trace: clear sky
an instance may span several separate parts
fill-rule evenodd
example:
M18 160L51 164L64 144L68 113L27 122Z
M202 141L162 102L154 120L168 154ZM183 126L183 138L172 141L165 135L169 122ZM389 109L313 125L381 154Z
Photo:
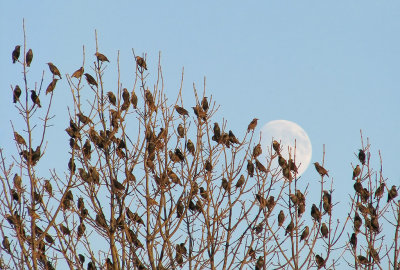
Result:
M21 83L20 67L11 64L11 53L15 45L23 43L22 19L25 18L28 46L34 50L31 79L40 83L41 70L45 71L45 87L51 79L46 63L50 61L57 65L62 74L71 74L82 64L82 44L86 49L86 55L91 62L95 51L94 30L98 31L99 50L111 60L107 73L116 70L117 51L120 50L123 83L130 87L132 83L134 63L131 48L139 55L147 53L150 78L154 80L159 51L161 56L167 96L175 100L179 87L182 68L185 68L184 91L185 103L192 107L193 99L192 83L202 90L203 78L207 79L207 91L221 107L216 119L226 118L231 129L239 136L243 136L249 122L255 117L260 118L257 133L262 125L272 120L283 119L298 123L309 135L313 148L312 162L321 161L324 143L326 147L325 165L336 183L334 201L347 200L349 190L353 187L351 162L356 163L355 154L360 147L360 128L372 145L372 161L375 168L379 168L378 150L382 153L384 175L393 184L400 184L398 170L400 143L400 78L399 74L400 52L400 1L359 1L247 1L179 1L0 1L0 88L3 94L0 100L0 147L7 149L14 147L9 119L16 119L17 112L12 103L10 84ZM57 83L53 113L57 116L48 135L59 138L54 148L49 147L49 155L56 154L61 143L68 147L67 135L63 131L68 124L66 99L72 104L67 80L63 79ZM320 179L311 165L301 178L313 185ZM347 207L346 203L341 203L338 208Z

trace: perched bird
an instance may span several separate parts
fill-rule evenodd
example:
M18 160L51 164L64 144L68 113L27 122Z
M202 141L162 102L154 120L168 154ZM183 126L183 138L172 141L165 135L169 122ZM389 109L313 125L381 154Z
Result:
M242 187L243 183L244 185L245 179L243 175L241 175L238 180L235 186L237 187L235 188L239 188Z
M287 167L287 163L285 159L280 155L278 157L278 164L282 167L280 168L285 169Z
M137 107L138 99L136 93L135 95L135 91L133 90L131 95L131 99L130 101L132 105L134 108L135 110Z
M128 103L129 105L130 101L130 95L127 89L125 88L123 88L122 96L123 98L124 103Z
M211 162L207 159L205 163L205 166L204 166L207 171L212 171L212 166Z
M354 222L353 220L354 224L354 228L356 233L358 233L360 230L360 228L362 224L362 220L358 213L356 212L355 211Z
M10 255L11 253L10 243L7 236L4 236L4 238L2 242L3 247Z
M184 128L182 124L179 124L177 128L177 132L179 136L179 137L183 138L185 133L185 132Z
M391 189L390 189L388 193L388 197L387 202L389 202L393 199L398 196L398 193L395 185L393 185Z
M183 116L188 116L189 114L187 110L182 107L181 107L177 105L175 105L174 109L175 107L175 109L178 113L179 114Z
M70 235L71 231L66 227L62 224L60 224L60 228L61 232L65 235Z
M254 130L257 125L257 123L258 119L256 118L254 118L250 123L248 126L247 132L251 132L249 131Z
M33 90L31 90L31 100L32 100L34 104L38 105L39 108L41 108L40 100L35 91Z
M260 270L264 269L265 261L264 263L264 258L263 256L259 256L259 257L255 265L255 270Z
M358 176L360 175L361 171L361 169L359 165L358 165L354 168L353 173L353 180Z
M46 95L49 93L53 92L56 86L58 79L56 79L54 78L50 84L48 86L46 90Z
M315 257L315 258L318 268L319 269L325 266L325 259L321 257L321 256L317 254Z
M279 214L278 215L278 226L282 226L285 219L285 216L283 210L280 210Z
M18 61L20 54L20 45L16 45L15 48L12 53L12 60L14 64L17 60Z
M142 219L139 215L139 214L135 212L134 214L129 208L126 208L126 215L131 221L139 224L144 225L144 221Z
M145 69L146 71L147 69L147 65L145 61L142 57L138 56L136 56L136 62L138 66Z
M254 176L254 164L249 160L248 159L247 169L249 176L252 177Z
M107 94L109 101L112 105L116 106L116 98L114 94L112 94L114 93L110 91L108 92L107 93Z
M296 173L298 173L298 169L294 162L290 157L288 161L288 165L290 169L290 170Z
M353 186L355 191L360 195L363 193L363 187L359 179L358 178Z
M355 249L357 245L357 237L356 233L352 233L350 240L351 241L349 241L353 249Z
M285 236L289 233L291 236L294 228L294 224L292 220L291 221L286 228L285 232Z
M80 67L79 69L75 71L72 75L72 77L74 77L78 79L81 78L82 74L83 76L84 71L84 67Z
M274 140L273 141L272 145L273 147L273 148L280 157L280 143L278 141Z
M372 247L370 247L370 249L369 253L374 260L375 262L380 263L380 260L378 252Z
M240 144L239 140L237 139L231 130L230 129L228 134L229 138L229 141L233 144Z
M201 100L201 105L204 111L208 111L209 107L209 106L208 102L207 97L203 97L202 102Z
M268 171L264 165L256 159L255 161L256 165L256 168L260 171L266 173L268 173Z
M260 143L256 145L253 150L253 157L255 158L262 154L262 150L261 145Z
M187 146L187 148L190 154L191 153L193 156L195 153L195 147L192 141L189 139L186 146Z
M283 169L282 173L284 177L290 181L292 181L293 178L291 173L290 170L289 166L287 166L284 168Z
M13 178L13 182L14 186L17 190L21 190L22 188L22 179L16 172Z
M45 180L45 182L44 187L47 193L51 196L53 196L53 191L52 186L49 180Z
M216 122L215 121L213 130L214 134L215 140L218 142L221 135L221 131L218 123Z
M180 161L184 161L185 157L182 152L181 152L179 148L176 148L175 150L175 154L176 154Z
M327 238L328 236L329 231L328 228L325 223L322 223L321 228L321 233L323 237Z
M230 183L228 182L226 178L222 178L222 183L221 185L224 190L229 192L230 188Z
M382 196L384 192L385 187L385 183L382 182L378 188L376 189L375 194L375 198L378 198L382 197Z
M84 74L89 85L93 85L97 87L98 85L96 81L90 74L86 73Z
M22 92L19 86L17 85L16 85L13 92L13 103L17 103L15 102L19 101L19 97L20 97Z
M200 194L202 198L207 200L208 198L208 192L202 187L200 187Z
M206 120L207 116L206 112L203 110L201 106L197 104L194 108L193 106L192 108L194 112L197 117L202 119L205 120Z
M308 237L309 233L309 228L310 227L306 226L302 233L300 239L300 243L303 239L304 240Z
M359 161L363 164L361 165L365 165L366 157L365 152L361 149L359 149L359 153L358 155Z
M61 78L62 78L59 70L58 69L53 63L49 62L47 63L51 72L54 76L59 76L61 80Z
M27 146L26 142L22 136L16 132L14 132L14 138L16 142L20 145L24 145Z
M360 264L364 264L364 265L369 263L368 259L364 256L360 255L358 255L357 258Z
M79 121L85 125L92 122L90 118L81 113L77 113L77 118L78 116Z
M26 54L26 63L29 68L33 59L33 54L32 49L29 49L27 53Z
M109 61L106 56L98 52L97 51L94 55L96 56L98 61L105 62L105 61L108 62L109 62Z
M178 200L177 207L177 217L180 218L183 214L184 210L184 206L181 200Z
M311 215L313 219L318 221L319 223L321 220L321 213L319 209L317 208L315 204L313 204L311 210Z
M322 177L325 175L329 177L328 172L325 168L324 168L317 162L314 163L314 164L317 171Z

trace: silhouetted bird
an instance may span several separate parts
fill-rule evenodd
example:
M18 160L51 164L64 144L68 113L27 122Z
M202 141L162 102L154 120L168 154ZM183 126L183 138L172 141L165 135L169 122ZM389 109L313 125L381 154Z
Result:
M388 197L387 202L389 202L394 199L394 198L398 196L398 193L395 185L393 185L391 189L390 189L388 193Z
M205 169L208 171L212 171L212 165L210 161L208 160L206 160L205 165Z
M96 81L90 74L86 73L84 74L88 83L88 84L93 85L97 87L98 85Z
M296 173L298 172L298 169L294 162L290 157L288 161L288 165L290 169L290 170Z
M357 237L356 233L352 233L350 240L351 241L349 241L353 249L355 249L357 245Z
M321 176L324 176L325 175L329 177L328 172L325 168L324 168L317 162L314 163L314 164L317 171Z
M366 157L365 152L361 149L359 149L359 153L358 155L359 161L363 164L361 165L365 165Z
M41 108L40 100L35 91L33 90L31 90L31 100L32 100L34 104L38 105L39 108Z
M257 125L257 123L258 119L256 118L254 118L250 123L248 126L247 132L251 132L249 131L254 130Z
M19 100L19 96L20 97L22 92L19 86L17 85L16 85L13 92L13 103L15 103Z
M49 93L53 92L56 86L58 79L56 79L54 78L50 84L48 86L46 90L46 95Z
M280 168L285 169L287 167L287 163L285 159L280 155L278 157L278 164L282 167Z
M80 67L79 69L75 71L72 75L72 77L74 77L78 79L83 75L84 71L84 67Z
M17 60L18 61L20 54L20 45L16 45L18 46L15 46L15 48L12 53L12 60L14 64Z
M26 63L29 68L33 59L33 54L32 49L29 49L27 53L26 54Z
M364 265L369 263L368 259L364 256L360 255L358 255L357 258L360 264L364 264Z
M361 169L359 165L358 165L354 168L353 173L353 180L358 176L360 175L361 171Z
M108 62L109 62L109 61L106 56L98 52L96 52L95 55L96 56L98 61L105 62L105 61Z
M145 69L146 71L147 69L147 65L145 61L142 57L138 56L136 56L136 62L138 66Z
M54 76L59 76L61 80L61 78L62 78L59 70L58 69L53 63L49 62L47 63L51 72Z
M218 123L216 122L215 121L213 130L214 134L215 140L218 142L221 135L221 131Z
M229 130L229 135L228 133L229 139L229 141L233 144L240 144L239 140L237 139L231 130Z
M278 215L278 226L282 226L284 222L285 218L285 216L283 210L280 210L280 211Z
M306 226L302 233L300 239L300 243L302 240L306 240L307 236L308 238L309 232L309 228L310 227Z

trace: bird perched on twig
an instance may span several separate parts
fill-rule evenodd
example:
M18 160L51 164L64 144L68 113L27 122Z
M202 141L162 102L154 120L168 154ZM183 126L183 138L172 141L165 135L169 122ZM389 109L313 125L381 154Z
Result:
M104 55L98 52L97 51L94 55L96 56L98 61L104 62L106 62L104 61L109 62L108 58Z
M254 130L257 125L258 118L254 118L250 123L248 126L247 132L251 132L249 131Z
M328 172L328 171L317 162L314 163L314 164L317 171L321 176L324 176L325 175L329 177Z
M35 91L33 90L31 90L31 100L32 100L34 104L38 105L39 108L41 108L40 100Z
M96 81L90 74L86 73L84 74L89 85L93 85L97 87L98 85Z
M19 96L20 97L22 92L19 86L17 85L16 85L13 92L13 103L15 103L19 100Z
M147 69L147 65L145 61L142 57L138 56L136 56L136 62L138 66L145 69L146 71Z
M357 176L359 176L361 172L361 169L359 165L358 165L354 168L353 173L353 179L352 177L353 181Z
M359 148L359 152L358 156L359 160L362 164L363 165L365 165L366 157L364 150L360 149Z
M62 78L60 72L56 66L51 62L49 62L47 63L51 72L55 77L56 75L60 77L61 80Z
M79 69L75 71L72 75L72 77L74 77L78 79L82 76L84 72L84 68L82 67L79 68Z
M14 64L17 60L18 61L20 54L20 45L16 45L18 46L15 46L15 48L12 53L12 60Z
M56 86L56 84L58 80L59 79L55 79L55 77L50 84L48 86L46 90L46 96L48 93L52 93L54 90Z
M33 59L33 54L32 49L29 49L27 53L26 54L26 63L29 68Z

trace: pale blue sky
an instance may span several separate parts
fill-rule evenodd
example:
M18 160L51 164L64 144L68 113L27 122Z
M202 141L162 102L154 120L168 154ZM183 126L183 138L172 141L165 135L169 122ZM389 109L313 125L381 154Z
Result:
M16 111L11 101L10 84L21 83L20 67L11 64L11 53L15 45L23 42L22 21L25 17L28 45L35 52L30 77L39 82L41 71L45 70L45 86L49 82L50 76L46 62L53 61L63 74L75 71L82 64L82 45L86 46L86 55L92 61L95 50L94 29L98 31L100 51L110 59L109 73L116 69L117 50L120 50L123 82L131 87L134 66L131 48L138 54L147 53L150 78L154 80L158 54L161 50L167 96L174 100L178 91L182 67L185 67L184 97L189 108L193 102L192 82L202 89L203 77L207 78L207 91L221 106L217 119L224 117L238 136L243 136L248 124L253 117L259 118L259 128L269 121L279 119L294 121L305 129L313 145L313 162L322 159L322 144L326 145L326 167L336 182L337 193L332 200L348 199L347 193L353 187L351 162L357 162L354 154L360 147L360 128L372 144L373 166L379 168L377 151L381 149L384 176L389 178L390 184L399 184L398 167L400 144L400 88L399 64L400 60L400 1L252 1L248 4L241 1L227 1L216 3L212 1L117 1L68 1L67 5L60 1L1 1L0 6L0 87L3 93L0 103L0 146L7 150L14 147L9 121L16 118ZM67 124L65 100L71 101L68 84L64 79L57 84L53 111L57 116L49 135L59 138L55 146L68 147L67 135L63 131ZM315 183L320 179L311 165L303 176L304 182ZM48 155L56 154L60 149L50 148ZM106 76L113 82L116 72ZM343 202L339 207L347 207Z

